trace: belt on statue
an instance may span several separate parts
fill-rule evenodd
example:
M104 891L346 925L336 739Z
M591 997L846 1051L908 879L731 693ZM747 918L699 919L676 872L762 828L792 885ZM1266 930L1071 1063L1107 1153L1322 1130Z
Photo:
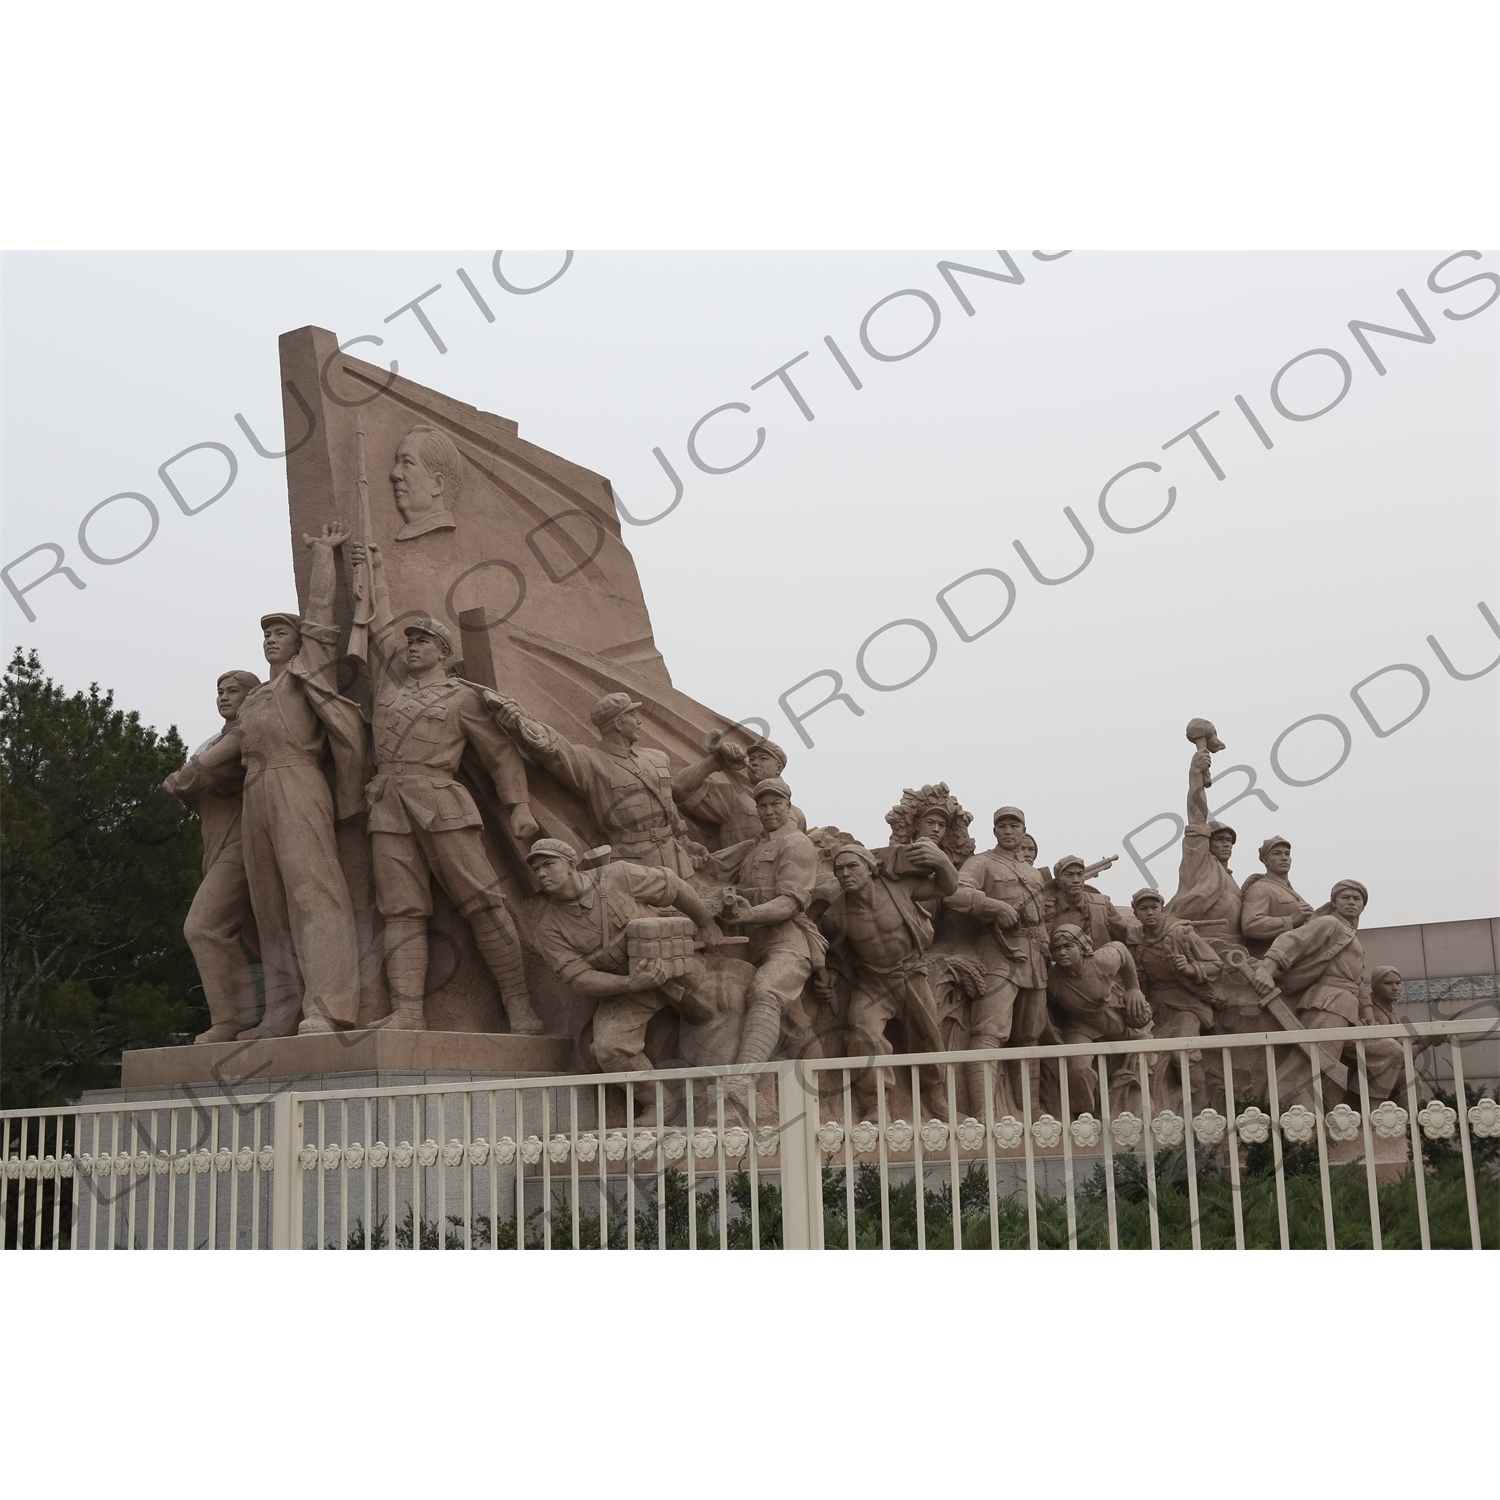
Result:
M275 756L264 759L256 757L252 755L252 759L246 763L246 769L252 772L291 768L309 767L318 770L321 766L320 760L304 756Z
M413 774L430 777L435 776L451 777L451 772L445 767L432 765L427 763L402 761L382 763L377 766L377 775L400 776Z

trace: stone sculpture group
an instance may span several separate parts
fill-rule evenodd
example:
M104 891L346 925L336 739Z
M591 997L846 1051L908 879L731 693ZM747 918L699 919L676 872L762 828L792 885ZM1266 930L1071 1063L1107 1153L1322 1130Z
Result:
M1153 1108L1203 1107L1226 1096L1214 1051L1151 1052L1152 1039L1391 1023L1402 977L1389 968L1366 975L1357 926L1369 893L1358 880L1341 880L1317 908L1291 886L1291 842L1273 836L1258 851L1263 870L1239 883L1229 869L1237 835L1207 814L1213 754L1225 748L1209 721L1191 721L1186 825L1176 894L1140 889L1124 910L1089 883L1113 862L1067 855L1042 865L1021 808L1002 804L993 815L994 848L977 850L966 811L943 781L907 789L887 814L890 842L874 849L803 816L779 745L711 715L696 758L684 753L699 707L673 693L646 634L622 652L542 630L483 635L501 651L482 681L469 661L474 613L454 615L454 590L414 604L413 591L474 572L462 550L470 476L482 466L439 427L422 423L400 434L379 525L372 520L359 424L356 513L304 532L304 607L260 619L267 676L231 669L215 685L224 730L163 785L202 816L205 873L186 926L213 1020L201 1043L380 1027L417 1031L433 1024L432 997L468 961L471 992L497 993L508 1031L572 1033L579 1064L617 1073L668 1065L756 1064L783 1057L849 1057L859 1113L872 1117L883 1056L1139 1039L1144 1065L1110 1067L1110 1109L1131 1108L1145 1067ZM921 1109L937 1120L1049 1110L1060 1115L1056 1072L1033 1063L956 1069L920 1068ZM457 406L446 425L470 447L522 463L513 427ZM577 513L604 535L578 574L600 557L634 585L627 554L595 507L545 515L525 540L556 579L534 533ZM1403 1075L1401 1044L1377 1039L1365 1045L1370 1103L1390 1097ZM1091 1058L1068 1061L1068 1113L1100 1112L1100 1080ZM1311 1100L1307 1049L1284 1047L1277 1077L1281 1101ZM1325 1106L1359 1093L1348 1058L1320 1047ZM419 549L396 568L407 607L394 611L386 547ZM746 1080L727 1081L727 1107L744 1115ZM570 601L590 621L594 596L581 589ZM578 689L593 685L584 736Z

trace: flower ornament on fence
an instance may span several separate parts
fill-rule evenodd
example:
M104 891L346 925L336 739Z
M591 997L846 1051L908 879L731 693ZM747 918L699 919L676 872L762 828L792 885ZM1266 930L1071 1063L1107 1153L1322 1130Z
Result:
M236 1169L242 1173L253 1171L255 1164L255 1152L249 1145L241 1147L236 1155ZM158 1171L166 1170L165 1166L159 1163Z
M1387 1099L1371 1111L1370 1120L1377 1137L1388 1140L1404 1136L1410 1119L1407 1110L1396 1104L1393 1100Z
M555 1133L548 1144L547 1151L550 1162L555 1165L562 1165L568 1161L572 1148L570 1138L565 1133Z
M597 1135L592 1132L586 1132L579 1137L575 1147L577 1160L582 1163L592 1163L598 1158L599 1142Z
M1131 1149L1140 1143L1144 1134L1144 1122L1132 1112L1124 1111L1111 1120L1109 1128L1114 1143L1122 1149Z
M438 1159L440 1148L435 1140L427 1137L416 1149L416 1159L423 1168L429 1168L435 1165Z
M495 1161L502 1165L509 1165L514 1162L517 1152L516 1142L507 1135L494 1142L493 1153Z
M1091 1113L1085 1112L1072 1122L1069 1128L1072 1139L1076 1147L1087 1150L1096 1147L1102 1138L1102 1122L1094 1117Z
M173 1160L173 1170L176 1175L183 1176L188 1174L192 1169L192 1154L184 1148L180 1150Z
M948 1144L949 1128L944 1122L934 1119L927 1122L921 1127L920 1136L924 1151L937 1154L946 1150Z
M385 1168L390 1160L390 1148L386 1143L378 1141L370 1146L368 1153L368 1159L370 1167L377 1170ZM266 1152L270 1148L263 1148L261 1155L263 1162Z
M1151 1130L1159 1148L1166 1149L1175 1148L1183 1143L1186 1122L1172 1110L1168 1109L1160 1112L1151 1122Z
M832 1120L824 1122L820 1125L816 1134L819 1147L823 1154L832 1155L840 1150L845 1140L843 1125L837 1121Z
M879 1142L879 1132L877 1126L872 1122L865 1120L856 1124L851 1132L851 1142L856 1154L869 1154L877 1149Z
M723 1141L725 1153L731 1159L739 1160L745 1156L749 1147L750 1137L748 1130L740 1126L732 1126L723 1132Z
M540 1162L543 1149L543 1144L538 1136L533 1134L528 1136L519 1148L522 1161L528 1165L535 1165Z
M1283 1135L1288 1141L1298 1144L1304 1144L1310 1141L1317 1123L1316 1116L1302 1104L1295 1104L1281 1114L1280 1123Z
M649 1160L655 1153L658 1142L654 1132L637 1130L634 1136L633 1151L636 1160L641 1161Z
M911 1149L915 1134L911 1125L903 1119L897 1119L889 1124L886 1129L886 1141L890 1150L899 1154Z
M1062 1123L1049 1114L1045 1113L1032 1124L1033 1139L1041 1149L1051 1149L1060 1143L1063 1131Z
M411 1168L416 1157L415 1150L410 1142L402 1140L393 1148L391 1160L394 1166L399 1170L405 1170Z
M780 1132L776 1126L766 1125L758 1128L755 1133L755 1147L758 1157L769 1157L775 1155L779 1149Z
M168 1175L172 1169L172 1159L169 1153L162 1151L157 1154L153 1161L153 1170L155 1174L161 1176ZM242 1152L247 1151L250 1148L243 1148Z
M338 1169L342 1159L342 1150L338 1144L331 1144L324 1147L321 1153L321 1165L325 1171L333 1171Z
M1433 1099L1418 1112L1417 1118L1427 1139L1434 1141L1452 1139L1455 1133L1455 1125L1457 1118L1456 1110L1439 1100Z
M40 1174L43 1180L55 1180L58 1168L58 1162L54 1155L48 1153L42 1160L40 1168Z
M607 1160L615 1162L623 1161L626 1155L628 1144L625 1134L621 1131L616 1130L608 1133L604 1142L604 1149Z
M23 1163L19 1157L12 1156L6 1158L4 1165L6 1178L13 1181L20 1179ZM93 1164L91 1159L86 1153L82 1159L89 1162L88 1173L92 1172Z
M457 1167L463 1163L465 1155L465 1143L456 1138L450 1138L441 1148L442 1161L446 1167Z
M231 1149L227 1146L219 1149L215 1155L215 1166L218 1172L227 1173L232 1170L234 1162L234 1155Z
M686 1134L680 1130L671 1130L664 1134L662 1140L662 1148L665 1159L672 1162L681 1161L686 1155L688 1147L688 1140Z
M1493 1097L1484 1097L1467 1111L1468 1120L1475 1135L1484 1138L1500 1137L1500 1106Z
M23 1175L28 1180L37 1180L39 1173L39 1164L38 1159L34 1153L26 1158L23 1168Z
M1237 1133L1242 1141L1252 1144L1263 1144L1270 1138L1271 1117L1256 1106L1251 1105L1237 1117Z
M71 1154L65 1153L58 1165L58 1176L65 1179L74 1177L75 1161Z
M201 1175L207 1174L211 1170L213 1163L213 1156L206 1148L202 1148L194 1155L193 1164L195 1172Z
M1012 1115L1007 1114L995 1123L993 1129L996 1145L1003 1150L1015 1150L1020 1146L1024 1137L1024 1128L1021 1122Z
M487 1139L481 1136L470 1142L466 1149L466 1158L470 1165L477 1167L483 1167L488 1163L492 1149Z
M707 1160L715 1154L718 1144L717 1134L713 1129L706 1127L700 1127L693 1132L692 1139L692 1147L695 1158L702 1160Z
M1353 1109L1345 1102L1341 1102L1325 1114L1325 1124L1331 1139L1338 1142L1352 1141L1361 1133L1362 1118L1359 1112Z
M985 1126L973 1116L965 1118L956 1128L956 1134L960 1147L966 1151L977 1151L985 1142Z
M1216 1147L1223 1142L1227 1133L1229 1123L1226 1117L1210 1106L1204 1109L1194 1118L1193 1125L1194 1135L1199 1145L1205 1149Z
M310 1143L301 1148L298 1155L298 1161L301 1168L304 1172L310 1172L316 1169L319 1157L318 1149Z

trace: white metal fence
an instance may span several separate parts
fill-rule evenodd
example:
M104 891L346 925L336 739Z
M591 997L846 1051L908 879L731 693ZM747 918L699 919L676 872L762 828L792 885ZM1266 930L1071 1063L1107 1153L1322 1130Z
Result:
M1044 1248L1495 1246L1500 1239L1500 1105L1464 1084L1464 1052L1497 1047L1493 1020L1311 1032L1295 1045L1282 1032L703 1069L4 1112L0 1117L1 1200L7 1248L141 1249ZM1400 1047L1397 1098L1371 1098L1374 1043ZM1070 1106L1070 1060L1094 1067L1098 1115ZM1343 1101L1326 1109L1322 1063L1352 1043ZM1305 1052L1296 1103L1281 1098L1289 1056Z

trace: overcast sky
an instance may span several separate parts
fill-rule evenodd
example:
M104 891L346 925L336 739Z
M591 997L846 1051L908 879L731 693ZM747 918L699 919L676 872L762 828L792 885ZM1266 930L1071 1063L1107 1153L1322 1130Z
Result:
M1218 760L1226 800L1246 790L1248 765L1264 793L1231 808L1241 880L1269 832L1292 838L1295 884L1317 901L1345 874L1370 885L1370 924L1493 916L1497 901L1499 673L1456 681L1427 642L1434 635L1458 672L1476 673L1500 654L1479 602L1497 614L1497 322L1496 279L1436 292L1499 267L1494 253L1437 267L1463 245L1405 254L1009 253L1020 284L938 269L940 260L1011 274L994 249L866 254L576 254L550 287L520 296L497 283L491 250L394 254L18 254L4 260L4 563L55 542L85 588L56 575L25 595L34 623L3 593L5 647L30 646L69 690L96 680L146 720L196 744L214 730L213 679L230 666L260 667L258 615L294 603L283 463L256 456L236 413L268 449L282 448L276 335L308 323L386 341L351 351L519 424L521 436L610 477L632 516L658 517L675 493L655 448L683 481L682 501L654 525L624 526L673 682L724 714L761 717L792 756L787 775L809 817L878 841L902 787L946 778L985 841L995 805L1022 805L1043 856L1125 854L1103 887L1122 900L1144 881L1123 839L1144 857L1171 840L1184 797L1187 718L1208 715L1230 748ZM78 527L95 505L125 491L148 497L160 527L138 556L106 567L81 551ZM157 473L164 460L207 441L233 449L239 473L222 499L186 516ZM1397 663L1422 673L1430 696L1404 728L1378 735L1350 695L1357 683ZM95 515L84 538L99 558L125 555L148 536L146 507L126 498ZM835 670L862 715L837 701L804 719L809 749L777 699L820 670ZM1423 681L1401 669L1364 688L1367 710L1384 730L1418 707ZM224 459L201 449L168 471L193 507L223 485ZM547 281L565 262L560 253L506 254L500 272L517 288ZM1433 341L1367 335L1384 376L1347 326L1354 319L1418 332L1404 290ZM826 676L790 694L799 715L831 691ZM52 566L44 551L10 571L21 588ZM1164 888L1175 887L1176 848L1147 865ZM403 305L436 286L422 305L446 353ZM787 372L814 420L772 372L806 352ZM1223 478L1184 430L1217 411L1199 432ZM462 267L495 319L489 322L457 274Z

